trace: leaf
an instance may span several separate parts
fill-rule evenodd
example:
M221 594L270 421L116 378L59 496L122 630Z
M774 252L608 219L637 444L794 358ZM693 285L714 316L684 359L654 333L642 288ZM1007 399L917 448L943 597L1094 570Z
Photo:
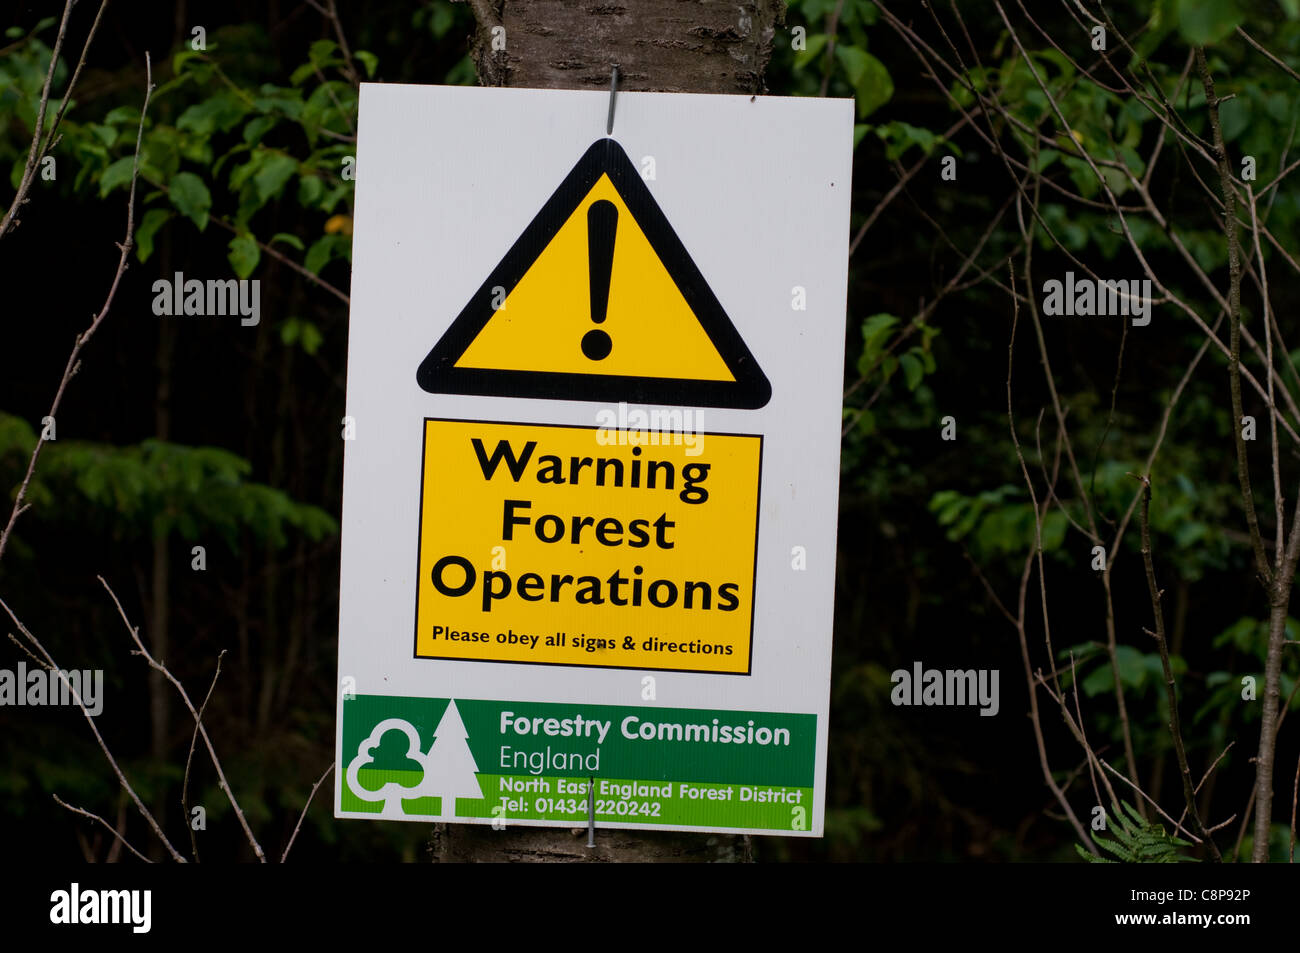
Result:
M281 342L288 346L298 342L307 354L315 354L323 341L323 336L318 327L311 322L297 317L291 317L280 328Z
M1235 140L1251 126L1251 118L1252 110L1250 101L1242 96L1221 104L1220 108L1221 130L1225 142L1231 142Z
M300 178L298 192L298 198L299 204L308 207L314 206L321 198L324 192L324 182L318 175L305 175Z
M122 185L129 185L132 177L134 165L134 156L128 156L117 160L108 167L102 174L100 178L100 197L102 198L113 189Z
M906 384L909 391L914 391L921 382L924 376L924 368L922 362L909 352L900 356L899 361L904 373Z
M1179 32L1188 43L1199 46L1213 44L1231 34L1242 22L1244 16L1234 0L1178 0L1176 14Z
M885 340L892 328L899 323L899 318L890 314L880 313L868 317L862 324L863 350L858 363L858 370L861 375L869 374L876 364L883 349Z
M173 73L178 76L182 73L185 63L191 59L197 57L203 57L206 51L200 51L189 49L183 49L175 54L173 58Z
M1032 170L1037 173L1042 173L1055 161L1060 157L1060 151L1048 148L1040 150L1031 161L1029 165Z
M331 61L335 52L338 48L337 44L333 41L328 39L320 39L313 42L309 48L309 58L315 63L319 65L324 65Z
M318 67L315 63L309 62L298 66L290 75L290 83L295 87L301 85L308 78L317 72Z
M269 244L273 244L277 241L282 241L301 251L305 250L305 245L299 237L293 234L281 232L274 235L270 240Z
M223 91L187 108L176 121L176 128L193 133L198 136L208 137L217 131L227 131L240 122L249 110L247 103L231 92Z
M1116 659L1119 671L1121 685L1130 689L1141 686L1147 671L1142 654L1132 646L1121 645L1116 648ZM1114 690L1114 677L1108 656L1101 656L1099 666L1081 681L1081 685L1086 695L1090 698Z
M105 116L103 121L107 125L115 125L119 123L130 123L134 124L138 122L140 115L140 110L134 107L128 106L119 106L109 111Z
M449 2L439 2L435 7L430 22L430 28L435 38L441 39L451 28L454 22L455 15Z
M801 70L811 63L815 61L827 45L828 37L825 33L808 35L805 42L807 48L795 52L793 67L796 70Z
M228 245L228 259L237 276L241 279L247 279L255 269L260 259L260 250L254 238L248 233L235 236Z
M864 50L848 45L840 45L835 48L835 53L855 90L858 118L865 118L893 97L894 85L887 69L882 62Z
M352 241L345 236L335 235L325 235L314 242L308 250L303 264L309 271L317 275L333 258L346 255Z
M174 214L169 210L160 208L155 208L147 210L135 232L135 239L137 246L137 257L140 262L145 262L151 255L154 248L154 237L156 233Z
M357 60L361 61L365 69L368 78L373 78L378 62L378 57L374 54L365 50L357 50L352 54Z
M264 201L278 194L297 169L297 160L289 156L281 154L272 154L263 161L252 179L260 199Z
M255 118L246 125L243 131L243 139L246 145L251 146L259 142L268 131L275 126L278 121L276 117L263 115Z
M146 134L142 148L141 167L146 177L170 181L180 170L180 135L174 128L165 126L156 126Z
M318 327L311 322L303 321L300 335L302 347L307 354L314 355L323 341L323 336Z
M206 227L212 202L211 195L206 185L196 174L182 171L172 178L169 188L169 197L173 205L179 212L192 220L202 232Z

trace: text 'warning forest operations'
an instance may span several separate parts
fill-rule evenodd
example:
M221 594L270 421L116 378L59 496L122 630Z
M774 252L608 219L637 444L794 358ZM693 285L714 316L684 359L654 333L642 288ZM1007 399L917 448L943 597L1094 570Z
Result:
M750 670L762 440L761 436L707 433L677 444L657 434L586 427L426 419L424 437L415 648L416 657L747 674Z

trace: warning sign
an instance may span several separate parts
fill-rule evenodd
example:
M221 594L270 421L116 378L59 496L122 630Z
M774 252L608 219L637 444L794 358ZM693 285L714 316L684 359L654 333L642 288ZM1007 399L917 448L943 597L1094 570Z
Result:
M702 433L661 443L660 435L598 428L431 419L425 420L415 643L416 656L746 674L750 668L762 440L760 436Z
M616 128L607 133L607 92L361 84L345 418L335 793L335 817L571 828L590 824L597 844L615 827L819 837L824 832L854 110L850 100L620 92Z
M423 389L431 392L756 408L769 402L771 385L621 147L611 138L593 144L419 367L416 378Z

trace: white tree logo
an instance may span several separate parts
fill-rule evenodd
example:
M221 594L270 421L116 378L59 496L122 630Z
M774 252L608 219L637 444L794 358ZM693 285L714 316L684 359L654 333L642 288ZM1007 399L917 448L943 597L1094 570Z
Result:
M456 798L482 799L483 795L476 776L477 766L467 742L468 734L452 700L434 732L435 740L427 753L422 752L418 731L405 719L391 718L380 721L358 748L357 754L347 767L346 780L353 793L363 801L384 802L380 817L399 818L404 816L401 800L432 796L441 798L441 817L454 818ZM408 740L407 757L423 767L422 779L410 788L391 780L372 792L360 784L359 771L374 760L373 752L388 731L401 731Z
M468 735L453 699L449 704L435 731L435 740L424 760L425 770L424 795L441 797L441 817L455 817L455 798L481 799L483 795L476 776L477 766L467 741Z

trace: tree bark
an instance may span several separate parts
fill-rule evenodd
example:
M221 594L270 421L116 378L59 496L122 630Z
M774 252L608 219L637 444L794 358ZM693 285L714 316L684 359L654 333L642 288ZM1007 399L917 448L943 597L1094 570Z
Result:
M469 0L478 24L472 51L482 85L563 89L608 89L612 64L619 64L619 90L706 93L757 94L765 91L763 78L778 27L783 23L785 4L779 0L640 2L575 4L566 0ZM596 829L596 848L587 848L586 829L516 828L437 824L428 847L433 861L443 862L751 862L752 842L748 836Z
M575 3L567 0L470 0L478 23L472 51L482 85L543 88L590 89L608 88L612 63L620 66L619 88L631 91L756 94L764 91L763 79L777 28L784 22L785 4L779 0L745 0L741 3L718 0L679 0L675 2Z

